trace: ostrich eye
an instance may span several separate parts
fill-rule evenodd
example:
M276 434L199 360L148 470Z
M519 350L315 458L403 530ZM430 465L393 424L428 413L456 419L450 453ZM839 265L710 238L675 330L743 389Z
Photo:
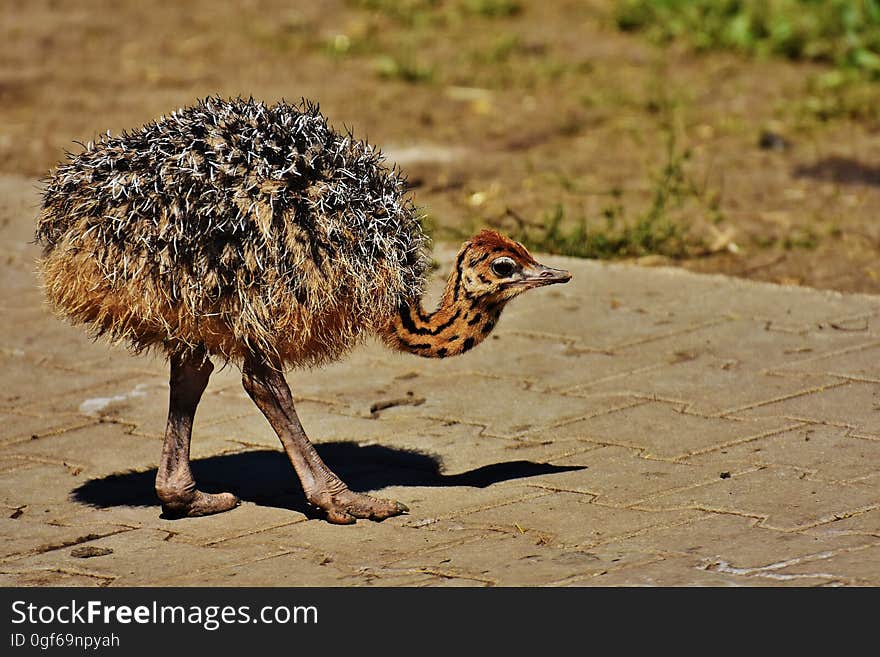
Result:
M493 273L502 278L506 278L513 274L516 268L516 264L514 260L508 257L501 257L492 262L491 267Z

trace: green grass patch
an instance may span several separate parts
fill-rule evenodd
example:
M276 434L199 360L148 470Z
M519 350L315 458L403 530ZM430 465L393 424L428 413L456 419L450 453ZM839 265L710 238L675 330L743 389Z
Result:
M443 22L456 22L469 17L477 17L489 19L502 19L516 16L523 11L522 3L515 0L349 0L350 5L386 16L404 25L420 27Z
M463 12L488 18L503 18L518 15L522 10L522 4L514 0L462 0L458 5Z
M435 69L433 65L419 59L411 52L404 51L396 54L382 55L376 59L375 68L380 77L388 79L397 79L412 84L430 83L434 79Z
M572 220L567 218L563 205L557 205L547 213L540 225L531 225L512 214L517 225L512 232L513 237L528 247L537 251L577 257L604 259L658 255L674 258L686 258L702 245L689 235L689 226L679 211L692 199L702 200L704 195L685 172L685 165L690 156L690 151L677 149L674 134L670 131L667 142L666 162L655 179L650 204L646 210L628 219L619 190L612 190L613 202L602 211L602 217L591 221L584 215ZM717 214L717 206L709 209Z
M622 206L610 206L603 212L606 225L592 228L586 217L582 216L573 221L566 220L564 206L558 205L547 213L541 229L523 225L511 235L531 250L575 257L605 259L636 257L653 254L663 255L672 258L681 258L688 255L686 231L678 224L661 215L644 214L631 223L626 221Z
M617 26L623 31L643 31L659 42L682 39L698 50L727 49L753 55L768 54L781 55L791 59L825 62L856 71L873 79L880 79L880 0L615 0L614 16Z
M803 114L824 121L828 121L842 118L847 119L873 121L880 120L880 84L873 80L867 79L861 74L848 70L833 70L826 73L811 76L806 83L804 98L799 99L798 106Z

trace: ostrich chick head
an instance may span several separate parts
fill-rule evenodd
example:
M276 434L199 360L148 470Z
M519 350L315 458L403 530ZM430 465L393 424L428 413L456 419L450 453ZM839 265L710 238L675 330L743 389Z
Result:
M401 304L398 314L379 333L392 348L426 357L444 358L466 352L482 341L495 327L503 309L510 300L529 289L567 282L572 278L570 272L545 266L537 262L524 246L494 231L484 230L463 244L457 255L455 264L437 310L431 313L425 312L418 300Z

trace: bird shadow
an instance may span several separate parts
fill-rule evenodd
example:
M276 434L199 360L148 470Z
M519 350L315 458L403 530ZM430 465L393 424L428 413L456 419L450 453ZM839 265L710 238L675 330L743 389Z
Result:
M374 491L391 486L422 487L456 486L482 488L504 481L583 469L587 466L563 466L519 460L491 464L453 475L443 474L440 458L422 452L378 445L360 445L354 442L340 441L319 444L315 446L324 462L355 492ZM316 518L314 510L308 505L290 462L284 453L269 448L214 456L192 461L192 470L200 489L206 492L230 491L246 501L265 506L290 509ZM100 508L119 506L155 506L159 503L154 491L157 468L119 473L87 481L72 491L74 501Z

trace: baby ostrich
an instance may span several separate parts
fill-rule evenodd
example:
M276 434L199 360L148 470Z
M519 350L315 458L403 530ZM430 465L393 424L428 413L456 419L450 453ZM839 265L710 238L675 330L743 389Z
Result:
M36 237L44 252L38 266L46 296L60 314L136 351L162 350L170 360L170 405L156 488L166 516L198 516L230 510L240 502L231 493L209 494L197 489L189 464L191 431L196 408L212 371L211 357L240 365L244 389L275 429L300 479L308 502L324 511L329 522L347 524L358 518L382 519L408 511L403 504L352 492L322 461L301 426L283 370L318 365L342 356L367 332L377 333L390 347L425 357L443 358L469 351L493 330L506 303L527 289L570 280L570 273L538 264L523 246L493 231L483 231L462 245L438 309L427 313L419 302L425 285L426 243L400 173L384 166L381 153L366 143L330 129L314 103L266 105L251 100L209 98L137 130L113 137L108 134L59 165L47 182Z

